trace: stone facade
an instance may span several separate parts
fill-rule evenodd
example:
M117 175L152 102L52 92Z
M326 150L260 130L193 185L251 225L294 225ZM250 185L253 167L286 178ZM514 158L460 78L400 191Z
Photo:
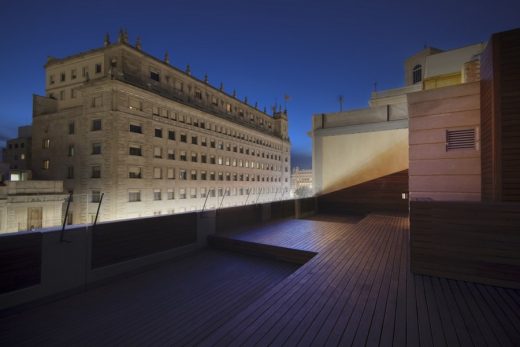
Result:
M31 126L24 126L18 128L18 137L14 139L6 140L6 149L3 149L2 161L8 164L10 170L29 170L31 166L31 148L32 144L31 137Z
M46 97L35 96L33 112L33 169L35 179L64 179L65 190L74 192L72 213L74 223L90 222L94 217L100 196L104 193L99 221L179 212L243 204L253 196L272 197L290 189L290 146L286 111L276 112L271 116L242 100L208 84L207 78L200 80L191 76L189 69L182 71L170 65L167 58L161 61L130 45L123 35L117 44L105 43L105 47L62 59L51 58L46 65Z
M63 221L63 212L65 207L67 195L63 193L63 185L61 181L9 181L0 186L0 233L13 232L59 226Z
M311 196L313 193L312 175L312 170L300 169L299 167L295 167L292 171L291 180L291 192L294 197L302 197Z

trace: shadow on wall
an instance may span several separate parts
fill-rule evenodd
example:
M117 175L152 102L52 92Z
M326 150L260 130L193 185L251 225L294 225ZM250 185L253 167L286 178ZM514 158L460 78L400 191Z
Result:
M370 158L364 164L352 169L344 175L328 183L324 183L324 187L321 195L326 194L363 183L408 169L408 142L404 140ZM405 151L406 156L402 155Z

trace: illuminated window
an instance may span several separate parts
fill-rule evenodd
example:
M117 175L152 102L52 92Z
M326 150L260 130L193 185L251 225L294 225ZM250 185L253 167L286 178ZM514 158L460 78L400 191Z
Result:
M49 149L50 147L50 139L44 139L42 142L42 148L45 149Z
M69 144L68 151L68 155L69 157L73 157L75 152L75 148L73 144L71 144L70 146Z
M42 169L47 170L50 168L50 160L46 159L48 160L43 160L42 165Z
M179 179L182 180L187 180L187 174L186 170L179 170Z
M414 84L422 81L422 65L418 64L420 65L415 65L412 72L413 82Z

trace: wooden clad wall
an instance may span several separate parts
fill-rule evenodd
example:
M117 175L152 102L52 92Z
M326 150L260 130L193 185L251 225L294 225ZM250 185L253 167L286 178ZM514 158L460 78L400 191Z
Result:
M255 205L242 206L226 208L217 210L216 217L216 229L217 233L225 231L231 229L254 225L260 223L262 220L262 205L258 204L253 204Z
M493 35L482 55L481 66L481 95L482 151L482 198L486 201L520 201L520 28L510 31L498 33Z
M417 273L516 288L520 288L520 203L437 202L431 201L410 201L410 210L411 266L413 272Z
M147 218L143 218L124 221L106 223L97 225L93 232L92 239L92 268L97 268L171 249L194 243L197 241L197 213L181 214Z
M314 197L308 197L310 198L305 198L297 200L300 202L300 214L307 214L314 213L316 209L316 198Z
M399 172L388 175L344 189L330 193L322 195L318 197L318 209L320 212L339 213L346 213L350 212L359 213L366 213L374 211L385 211L408 212L408 199L402 199L402 193L408 194L408 170L404 170Z
M454 201L481 201L481 167L479 137L480 115L480 82L474 82L408 94L409 124L409 179L410 199L424 199ZM471 129L475 132L475 148L463 148L447 149L447 131L459 131Z
M0 294L34 285L39 284L41 279L41 256L42 238L41 233L22 233L2 236L0 242Z
M295 201L293 200L285 200L281 201L275 201L271 202L271 219L292 218L296 217L295 216Z

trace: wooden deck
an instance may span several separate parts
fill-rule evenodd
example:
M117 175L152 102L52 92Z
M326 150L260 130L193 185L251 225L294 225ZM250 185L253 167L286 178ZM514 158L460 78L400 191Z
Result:
M404 216L371 214L364 218L331 218L319 216L310 220L286 220L225 235L231 238L316 252L316 256L295 271L292 265L241 256L221 252L208 250L214 256L231 259L219 262L210 257L186 258L136 276L121 280L57 302L0 317L0 345L196 345L291 346L295 345L394 346L512 346L520 344L520 291L436 278L413 275L409 270L408 219Z

